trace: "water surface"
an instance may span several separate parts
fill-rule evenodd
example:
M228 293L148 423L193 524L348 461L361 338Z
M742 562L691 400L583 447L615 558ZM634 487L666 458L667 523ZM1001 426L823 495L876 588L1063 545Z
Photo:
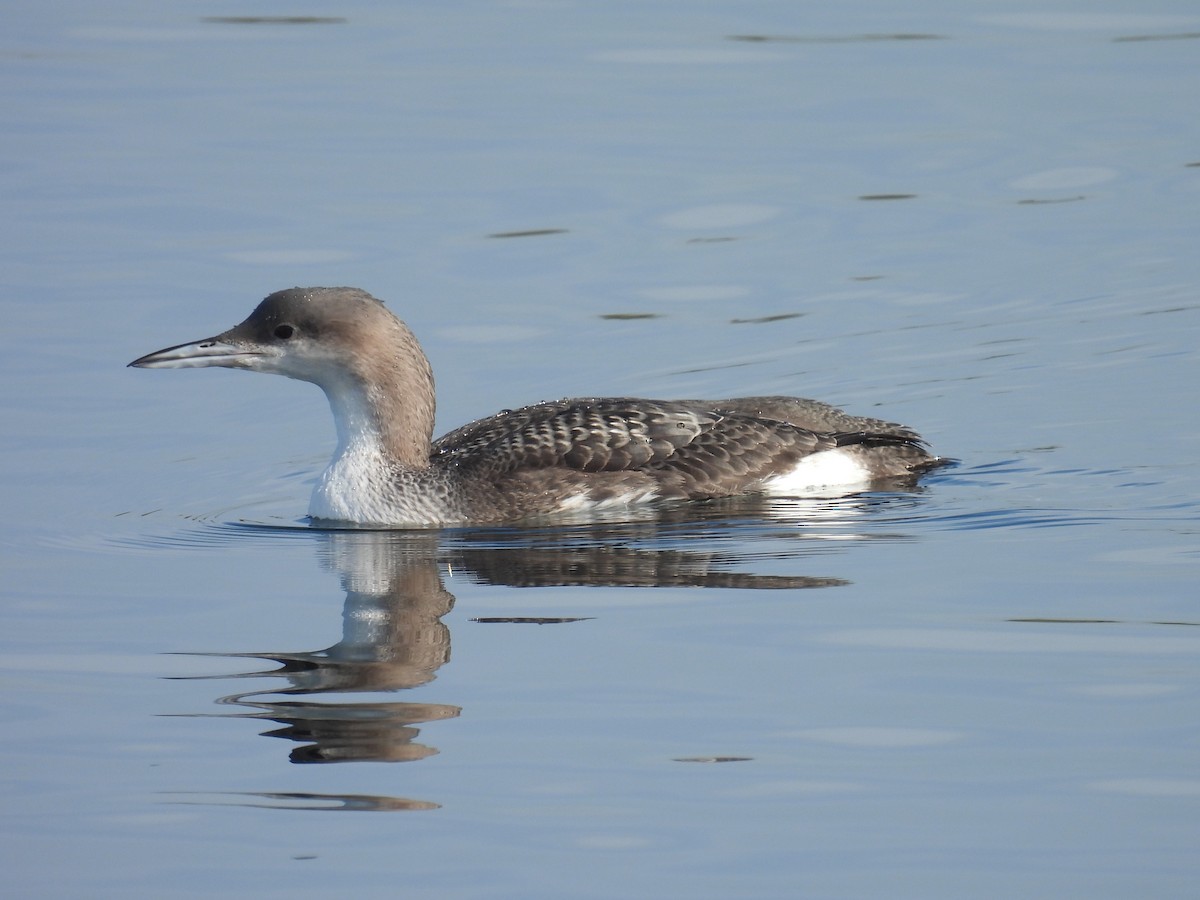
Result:
M1196 202L1200 176L1196 14L1164 1L1115 12L1072 1L1043 13L961 4L497 3L294 11L169 7L133 1L102 9L74 2L10 14L0 55L3 328L0 644L6 736L0 838L7 881L20 897L315 896L521 897L1187 897L1200 877L1198 487ZM268 292L295 284L357 284L386 299L423 340L438 375L442 431L498 409L565 395L721 396L794 392L911 424L959 462L917 488L819 500L727 502L602 522L424 532L316 531L302 521L308 493L334 442L323 397L307 385L228 372L140 372L123 368L136 355L229 328Z

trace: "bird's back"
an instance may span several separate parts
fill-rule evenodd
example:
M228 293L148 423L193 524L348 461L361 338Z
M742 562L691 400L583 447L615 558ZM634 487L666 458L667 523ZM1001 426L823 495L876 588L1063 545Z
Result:
M859 471L860 480L912 474L935 463L917 435L905 427L879 420L851 416L827 404L791 397L752 397L712 401L663 401L634 398L571 398L503 412L458 428L433 443L430 464L456 486L460 501L470 508L468 517L479 520L494 508L497 519L656 499L698 499L728 496L785 485L790 491L802 479L826 479L811 464L837 457L839 473Z

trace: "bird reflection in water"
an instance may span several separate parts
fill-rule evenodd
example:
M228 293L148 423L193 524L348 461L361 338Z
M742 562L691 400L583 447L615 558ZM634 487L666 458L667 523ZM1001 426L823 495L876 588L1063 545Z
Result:
M461 707L439 703L328 700L332 694L390 693L426 685L451 658L450 629L442 620L456 601L443 584L442 570L478 583L516 587L583 585L618 587L692 587L791 590L837 586L848 583L838 578L791 575L758 575L733 569L746 561L744 542L728 541L730 521L705 522L701 516L666 524L661 514L653 521L567 527L480 529L435 532L347 530L319 532L321 564L339 573L345 594L342 640L321 651L213 653L199 655L270 661L279 667L232 676L189 676L193 678L286 679L285 686L230 694L217 702L238 707L238 712L217 715L272 721L279 725L262 735L296 742L289 756L293 763L412 762L438 753L436 749L418 741L421 724L458 717ZM436 803L387 796L271 793L221 794L218 803L285 808L383 810L436 808ZM571 623L588 617L488 617L473 622ZM788 542L796 554L796 533L789 528Z

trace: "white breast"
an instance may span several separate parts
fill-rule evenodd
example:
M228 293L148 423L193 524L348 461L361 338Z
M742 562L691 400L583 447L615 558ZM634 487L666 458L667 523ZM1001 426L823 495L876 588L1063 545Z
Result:
M391 512L386 502L387 491L386 476L388 467L377 442L366 440L355 440L338 454L318 479L310 499L309 514L312 518L357 522L386 522Z

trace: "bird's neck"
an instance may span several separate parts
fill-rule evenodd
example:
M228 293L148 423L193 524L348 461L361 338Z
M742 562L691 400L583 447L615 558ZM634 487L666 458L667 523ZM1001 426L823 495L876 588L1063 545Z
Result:
M381 524L424 519L396 504L405 497L405 486L427 479L434 410L432 378L426 366L406 371L393 371L368 379L350 376L321 384L329 400L337 428L338 445L332 459L315 486L308 513L316 519Z
M334 462L348 455L360 456L379 454L387 463L407 469L422 469L428 466L435 411L434 385L431 369L425 357L418 351L417 355L407 354L401 358L389 358L360 372L348 373L332 382L321 385L327 396L336 425L338 441Z

